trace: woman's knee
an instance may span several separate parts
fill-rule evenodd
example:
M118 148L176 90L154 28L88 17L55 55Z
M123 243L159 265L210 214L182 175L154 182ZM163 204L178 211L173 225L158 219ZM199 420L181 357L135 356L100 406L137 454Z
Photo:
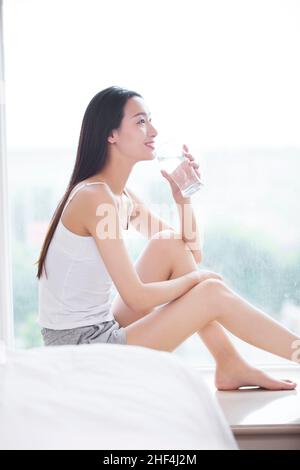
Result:
M205 324L205 321L212 321L216 319L219 311L220 302L222 305L222 296L226 290L225 284L220 279L209 278L199 283L191 289L188 293L188 295L191 295L191 302L193 306L197 309L199 306L199 315L200 313L199 321L204 321L201 327ZM195 314L191 311L192 316Z
M217 298L218 296L219 295L227 291L227 288L223 280L218 279L214 278L208 278L198 284L193 288L199 290L203 295L203 293L212 300Z

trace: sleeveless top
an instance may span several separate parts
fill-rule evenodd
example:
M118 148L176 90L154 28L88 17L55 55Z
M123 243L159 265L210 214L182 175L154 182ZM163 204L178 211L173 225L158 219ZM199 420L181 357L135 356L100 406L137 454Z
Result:
M112 300L111 296L113 281L104 263L93 236L81 236L72 232L65 227L60 219L48 249L45 263L47 278L43 272L38 282L39 299L38 306L38 316L37 323L43 328L48 328L58 330L68 329L91 325L105 321L115 320L110 309ZM106 184L111 193L112 191L106 182L90 182L75 186L71 192L63 211L79 190L86 186L96 184ZM124 188L127 199L128 215L125 229L122 225L123 230L128 229L128 223L133 207L133 200Z

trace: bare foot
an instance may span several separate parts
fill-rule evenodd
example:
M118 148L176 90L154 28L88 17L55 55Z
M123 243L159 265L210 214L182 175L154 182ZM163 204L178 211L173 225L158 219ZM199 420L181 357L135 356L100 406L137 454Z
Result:
M289 380L279 380L271 377L271 376L260 370L251 366L245 362L236 362L225 366L221 366L217 365L215 376L215 385L218 390L236 390L244 386L257 386L257 387L269 390L291 390L296 388L297 384Z

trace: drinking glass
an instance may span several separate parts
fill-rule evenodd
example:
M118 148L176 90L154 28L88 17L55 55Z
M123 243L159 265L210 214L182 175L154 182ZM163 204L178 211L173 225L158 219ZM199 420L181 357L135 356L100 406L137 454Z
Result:
M183 151L183 144L178 140L167 140L157 145L154 153L161 169L165 170L177 185L179 188L183 197L189 197L199 190L203 183L195 171L195 170L189 163L189 158L184 156Z

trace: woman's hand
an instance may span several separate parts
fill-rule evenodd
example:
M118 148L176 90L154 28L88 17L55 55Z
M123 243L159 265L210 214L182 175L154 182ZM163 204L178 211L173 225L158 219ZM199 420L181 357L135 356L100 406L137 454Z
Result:
M185 202L185 201L189 201L191 199L189 197L185 198L183 197L179 188L175 182L171 177L165 170L161 170L161 173L164 178L167 179L171 187L172 195L176 203ZM184 143L183 148L183 155L187 160L188 164L192 166L194 169L199 178L201 178L200 171L199 173L198 167L199 169L199 164L195 161L194 157L189 153L188 152L188 148Z
M217 279L223 281L224 279L221 275L212 271L204 270L200 270L198 271L199 277L199 281L200 283L207 279Z
M216 279L224 282L224 278L219 274L212 271L204 270L194 270L184 275L185 276L192 279L194 286L206 280L211 279Z

